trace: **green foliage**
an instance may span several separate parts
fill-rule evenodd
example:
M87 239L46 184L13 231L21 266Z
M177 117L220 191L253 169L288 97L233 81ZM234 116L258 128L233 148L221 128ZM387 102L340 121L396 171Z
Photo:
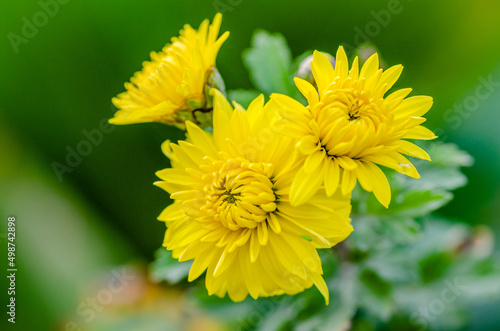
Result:
M175 284L187 278L192 262L193 261L179 262L172 257L172 253L163 247L156 251L155 256L155 260L152 264L150 270L150 276L152 280L157 282L162 281L166 281L171 284Z
M292 61L292 57L286 41L282 35L277 33L271 34L265 31L259 31L254 34L252 41L252 47L243 52L243 59L246 66L250 73L251 80L258 90L267 95L274 93L282 93L297 98L301 98L300 94L293 83L293 79L296 69Z

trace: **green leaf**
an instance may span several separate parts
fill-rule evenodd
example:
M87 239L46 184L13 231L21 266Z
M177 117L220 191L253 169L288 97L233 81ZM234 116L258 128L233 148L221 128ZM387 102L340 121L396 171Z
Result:
M377 295L382 296L390 294L391 290L391 286L390 283L384 280L374 271L370 269L364 269L360 274L360 281L369 289Z
M400 187L410 190L417 190L419 191L443 189L449 191L454 190L467 184L467 178L458 168L435 166L431 166L427 168L420 169L421 179L416 179L401 175L394 176L395 180Z
M286 330L290 329L289 323L294 320L295 320L298 312L302 307L307 307L302 296L294 300L292 297L286 296L281 296L279 301L273 300L267 300L267 306L262 305L257 311L261 313L266 313L265 317L258 325L258 330L263 331ZM261 300L265 302L266 300Z
M150 269L151 280L158 282L161 281L166 281L172 284L175 284L187 278L192 262L190 261L180 262L173 258L171 252L165 248L161 248L156 251L155 256L155 261L151 264Z
M351 324L351 321L356 312L359 298L356 294L357 276L358 268L354 265L349 263L345 263L341 265L336 265L335 273L328 275L323 275L328 285L330 294L330 304L326 306L319 292L309 290L299 295L307 300L300 302L303 306L297 308L301 310L297 317L293 322L294 327L293 330L301 331L316 330L323 330L327 325L329 330L347 330ZM323 259L322 255L322 261L324 266L330 262L337 263L331 259Z
M452 262L452 257L450 252L436 252L420 261L420 274L422 281L426 283L437 279L445 274L446 270Z
M473 162L473 158L464 151L459 150L455 144L446 144L438 142L430 144L424 144L423 148L430 154L432 161L417 160L413 161L414 164L420 172L421 178L417 179L410 178L406 176L398 174L391 177L401 189L424 190L444 189L450 191L466 185L467 181L467 177L460 172L460 167L471 166Z
M265 31L259 31L254 34L252 41L252 47L244 51L243 56L244 62L250 73L250 78L253 83L259 90L267 95L274 93L282 93L295 98L300 98L300 94L296 88L293 82L294 67L292 63L292 56L285 39L282 35L277 33L271 34Z
M472 164L472 159L467 153L460 150L453 144L434 143L423 146L433 158L432 162L417 160L413 162L422 176L418 180L398 173L390 169L383 169L390 183L392 195L392 200L387 210L381 206L371 194L366 193L358 187L354 190L352 198L353 213L362 215L371 214L381 216L393 215L403 218L412 218L424 216L441 207L452 199L451 191L467 184L467 178L460 170L460 166L467 166Z
M474 159L466 152L459 149L457 145L450 143L435 142L435 143L428 144L429 146L425 148L430 156L434 165L449 167L469 167L474 163Z
M346 243L351 251L351 259L358 261L362 260L367 256L362 252L368 252L374 254L374 249L389 248L399 244L409 244L414 242L420 238L421 234L421 227L416 221L410 218L389 217L369 216L357 216L353 218L353 223L355 230L351 235Z
M235 101L245 108L246 109L251 102L257 97L261 94L258 91L252 90L236 89L238 90L230 90L228 93L228 99L231 101Z
M360 283L359 292L363 299L359 301L360 307L361 307L383 320L387 320L394 309L394 301L392 295L392 285L387 281L383 279L374 271L370 269L365 269L360 272L359 279Z
M385 209L371 194L366 201L366 213L381 216L396 216L400 218L414 218L424 216L438 209L447 203L453 198L452 194L446 191L442 190L411 191L401 192L398 195L396 190L388 209Z
M448 192L442 191L432 192L434 191L416 191L414 192L410 192L399 197L396 197L388 210L387 215L397 215L401 217L419 217L424 216L441 207L452 199L452 194Z

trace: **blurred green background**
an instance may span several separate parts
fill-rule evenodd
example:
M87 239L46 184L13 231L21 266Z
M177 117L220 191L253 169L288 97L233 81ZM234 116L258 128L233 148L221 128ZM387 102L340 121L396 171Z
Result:
M248 0L180 1L165 0L131 1L64 0L59 2L20 0L3 4L0 14L0 156L0 225L11 215L17 218L18 307L17 330L41 330L64 329L85 296L84 284L98 272L133 261L142 271L162 242L165 226L155 219L170 202L166 193L153 186L155 172L170 165L159 149L165 139L182 139L183 132L157 123L115 127L101 126L115 112L110 99L124 90L123 85L149 56L149 52L160 50L187 22L196 28L204 18L212 19L217 10L224 13L222 30L232 32L218 55L218 67L229 89L252 87L240 55L250 45L251 37L256 28L283 33L295 57L312 48L334 53L341 43L349 52L366 40L375 44L387 65L402 63L406 68L396 87L413 87L413 95L431 95L436 102L428 115L427 127L437 131L443 141L455 142L475 158L474 166L465 170L470 184L456 192L456 198L439 212L445 216L459 218L470 224L485 224L492 227L498 242L500 231L500 135L498 129L500 122L500 2L491 0L469 2L420 0L362 1L252 1ZM66 164L69 151L88 148L88 152L58 176L53 163ZM0 228L2 250L6 245L6 224ZM40 24L31 31L25 24L34 20ZM8 298L1 288L2 308ZM7 255L1 253L2 269ZM40 11L49 12L46 21ZM46 2L58 5L46 7Z

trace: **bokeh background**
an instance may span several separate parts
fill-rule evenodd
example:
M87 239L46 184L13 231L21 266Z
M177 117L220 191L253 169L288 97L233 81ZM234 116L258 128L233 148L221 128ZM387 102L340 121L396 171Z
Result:
M81 322L76 317L92 288L102 288L116 267L127 265L133 275L127 290L116 295L135 304L133 312L140 310L149 317L149 326L138 323L137 330L162 330L161 324L183 316L181 290L173 287L156 287L147 282L146 270L163 238L164 225L155 219L170 202L167 193L153 186L155 172L170 165L158 147L166 139L182 139L183 132L158 124L146 124L112 127L105 124L115 111L110 99L123 90L123 85L149 56L149 52L160 50L187 22L196 28L204 18L212 18L218 10L224 13L222 30L232 32L217 58L218 67L229 89L250 88L251 84L241 58L242 51L250 46L251 36L258 29L283 33L295 57L314 48L334 54L340 43L349 51L367 41L375 44L386 64L403 64L405 69L397 87L413 87L414 93L434 96L435 103L428 115L427 127L436 131L443 141L454 142L474 157L475 165L464 170L470 183L456 192L455 200L440 210L441 214L475 225L485 224L492 228L497 242L500 234L500 108L500 2L492 0L466 1L399 0L367 1L258 1L242 0L192 1L153 0L143 1L20 0L3 4L0 13L0 173L1 248L6 252L7 216L17 217L17 330L63 330L74 320L82 327L93 330L92 323ZM190 329L219 329L217 319L192 312ZM124 308L107 308L108 317L119 322ZM494 325L499 302L484 318ZM1 307L7 302L6 283L1 283ZM87 152L79 158L73 155L79 146ZM73 164L58 173L54 166L68 165L68 160ZM3 274L7 255L0 253ZM39 26L32 29L24 25L35 20ZM468 327L480 329L483 322ZM145 290L149 295L137 299ZM40 11L48 12L46 21ZM6 318L2 308L2 326Z

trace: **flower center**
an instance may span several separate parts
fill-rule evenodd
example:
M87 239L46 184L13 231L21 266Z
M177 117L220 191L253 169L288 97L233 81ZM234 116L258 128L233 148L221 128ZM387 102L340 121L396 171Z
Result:
M242 228L256 228L260 222L265 221L269 213L273 213L277 208L278 197L274 191L274 184L271 176L273 167L269 164L259 163L251 163L244 159L237 158L224 161L216 160L209 167L208 172L203 178L207 183L204 188L205 200L205 205L200 208L212 218L221 222L222 225L232 230L236 230Z
M360 110L361 106L359 104L351 105L351 106L352 107L348 108L347 116L348 114L348 121L350 122L356 120L360 118Z
M227 195L227 197L222 201L225 201L231 204L234 204L236 201L236 196L240 196L240 194L231 194L231 193L227 191L222 195Z
M365 100L361 98L357 95L356 91L352 91L348 90L346 91L338 91L344 94L343 95L338 105L346 115L349 122L359 119L363 116L369 115L370 111L370 106Z
M386 136L388 124L392 119L392 115L387 113L383 104L383 99L374 100L367 94L354 88L332 90L326 93L316 108L313 108L313 115L319 124L317 135L320 144L329 156L341 156L345 155L354 158L362 153L369 148L374 147L382 143L381 139Z

